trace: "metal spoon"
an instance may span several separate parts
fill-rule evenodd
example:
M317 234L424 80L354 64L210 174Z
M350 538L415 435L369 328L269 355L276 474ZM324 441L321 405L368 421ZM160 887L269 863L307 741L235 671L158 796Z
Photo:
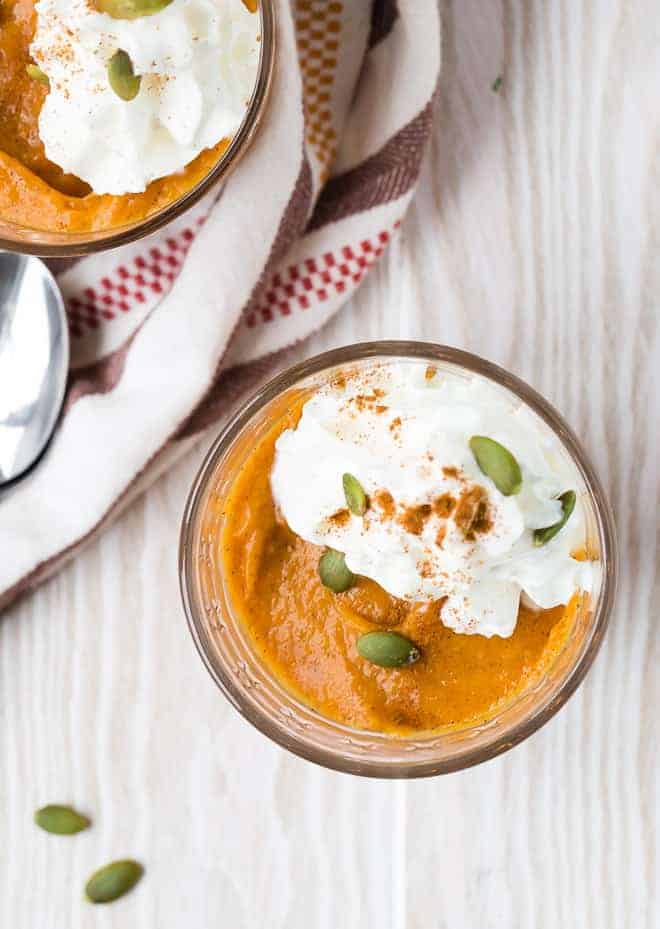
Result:
M0 487L22 475L42 454L55 427L64 397L69 361L68 330L63 299L54 278L42 261L35 257L0 252Z

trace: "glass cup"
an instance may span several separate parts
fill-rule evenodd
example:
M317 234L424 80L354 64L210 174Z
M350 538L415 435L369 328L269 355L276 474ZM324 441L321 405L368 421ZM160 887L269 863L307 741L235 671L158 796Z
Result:
M236 709L266 735L294 753L332 769L362 775L391 778L427 776L459 770L491 758L521 742L555 714L582 681L601 644L613 605L616 585L617 557L612 513L600 483L576 436L552 406L525 383L497 366L471 354L436 344L385 341L353 345L328 352L294 366L274 378L237 412L213 444L195 480L184 513L180 545L180 580L184 606L193 639L202 659L219 688ZM312 392L340 370L371 360L417 359L434 365L438 369L469 377L475 374L488 378L534 412L556 435L577 472L586 520L588 552L601 563L597 588L578 610L570 637L548 672L488 722L449 732L407 737L353 729L326 718L296 699L269 673L252 650L248 634L234 616L223 585L222 567L216 560L221 507L208 505L213 494L220 501L255 444L300 392Z
M257 78L244 120L227 148L213 168L200 182L185 194L162 209L132 224L96 232L74 233L56 233L33 229L6 222L0 216L0 249L49 258L65 258L93 254L124 245L152 234L183 214L196 204L208 193L218 188L236 166L252 141L263 116L272 80L276 38L274 0L259 0L259 14L261 21L261 48Z

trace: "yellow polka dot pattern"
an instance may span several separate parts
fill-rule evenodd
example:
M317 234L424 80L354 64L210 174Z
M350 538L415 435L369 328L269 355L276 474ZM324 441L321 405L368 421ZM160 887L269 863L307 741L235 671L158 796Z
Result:
M343 4L334 0L296 0L295 13L298 51L303 81L303 89L307 143L313 150L321 166L321 181L326 181L337 150L337 136L332 124L331 97L337 68Z

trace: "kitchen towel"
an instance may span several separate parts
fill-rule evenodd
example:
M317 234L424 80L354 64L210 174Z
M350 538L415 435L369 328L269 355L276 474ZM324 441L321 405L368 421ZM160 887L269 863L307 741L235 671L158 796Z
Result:
M287 349L319 328L348 300L396 234L413 195L431 125L440 65L440 26L436 0L279 0L277 7L277 54L271 93L260 132L221 192L150 238L111 252L53 266L66 300L71 338L71 368L63 417L42 463L0 502L0 608L54 572L207 429L261 381L286 363Z

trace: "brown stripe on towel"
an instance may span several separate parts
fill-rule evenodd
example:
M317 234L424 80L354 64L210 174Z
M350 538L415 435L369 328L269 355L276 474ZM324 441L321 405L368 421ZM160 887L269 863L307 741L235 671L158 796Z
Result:
M334 222L398 198L410 190L417 180L426 142L431 130L434 99L412 121L395 135L381 150L354 169L330 179L322 192L307 231L318 229L329 223Z
M368 44L369 50L386 38L390 34L399 15L397 0L374 0L372 14L371 29Z
M114 389L122 376L126 358L133 340L139 328L123 343L121 347L99 361L88 366L76 369L70 371L64 406L64 414L68 412L75 402L85 396L92 394L104 394Z
M55 258L47 259L45 262L53 274L57 276L73 267L83 260L83 256L77 256L79 257L63 258Z
M189 419L185 421L174 439L181 440L201 432L229 411L234 409L252 394L278 371L287 366L296 346L289 346L253 361L222 371L211 389L206 395L203 402L199 404Z

